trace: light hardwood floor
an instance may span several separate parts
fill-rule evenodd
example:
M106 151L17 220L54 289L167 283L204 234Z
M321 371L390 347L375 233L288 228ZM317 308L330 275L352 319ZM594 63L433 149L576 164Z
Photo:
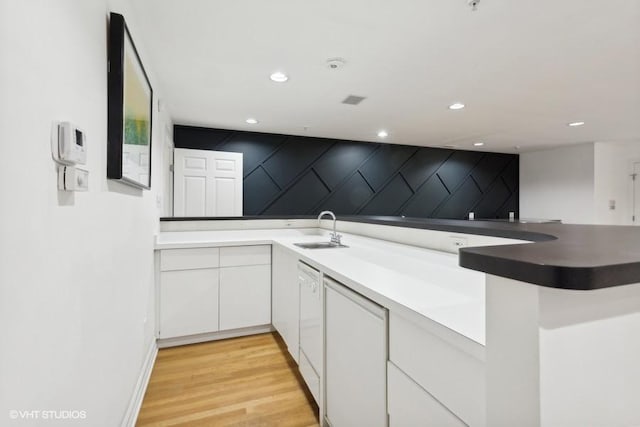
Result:
M317 409L302 382L294 362L288 353L280 337L276 333L257 335L165 349L160 350L154 367L137 422L137 426L163 426L186 425L190 426L295 427L318 426Z

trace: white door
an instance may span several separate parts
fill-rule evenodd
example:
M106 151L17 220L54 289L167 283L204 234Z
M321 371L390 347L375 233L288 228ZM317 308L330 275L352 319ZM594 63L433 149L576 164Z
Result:
M242 182L243 168L243 153L235 153L204 150L182 149L175 149L174 158L174 215L192 217L242 216L243 186Z
M634 226L640 224L640 162L633 163L633 176L632 174L633 182L633 207L632 222Z
M162 216L168 217L173 216L173 176L174 154L174 143L171 134L171 130L168 126L165 130L165 138L163 150L163 171L162 175L163 185L163 197Z

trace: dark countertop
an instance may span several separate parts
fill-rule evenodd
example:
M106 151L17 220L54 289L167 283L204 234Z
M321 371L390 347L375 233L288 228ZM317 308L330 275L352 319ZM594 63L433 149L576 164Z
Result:
M640 282L640 227L629 226L579 225L552 223L544 224L474 220L470 221L371 216L338 216L339 220L471 234L527 240L534 243L480 247L469 247L460 249L459 264L463 267L538 285L555 288L579 290L592 290ZM282 219L315 219L315 216L280 216L276 217L258 216L246 217L206 218L162 218L163 221Z

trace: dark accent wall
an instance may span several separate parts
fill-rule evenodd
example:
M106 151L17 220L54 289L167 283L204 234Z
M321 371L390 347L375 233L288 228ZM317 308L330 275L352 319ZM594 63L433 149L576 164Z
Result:
M176 148L203 149L244 153L244 215L276 215L317 214L323 210L332 210L337 214L388 215L402 215L416 217L464 219L472 210L477 218L506 218L511 210L518 216L519 161L516 155L374 143L194 127L175 125L174 140Z

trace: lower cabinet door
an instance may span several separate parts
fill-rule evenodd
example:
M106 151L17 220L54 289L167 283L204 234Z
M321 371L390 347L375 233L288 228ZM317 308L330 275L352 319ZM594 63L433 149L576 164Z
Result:
M269 324L271 323L271 272L270 265L257 265L255 266L225 267L220 269L220 330L225 330Z
M392 363L388 361L388 383L388 401L389 427L460 427L467 425L400 370Z
M202 333L214 332L218 330L218 293L219 283L218 268L206 269L187 270L177 271L166 271L161 273L160 292L160 314L159 337L163 339Z

